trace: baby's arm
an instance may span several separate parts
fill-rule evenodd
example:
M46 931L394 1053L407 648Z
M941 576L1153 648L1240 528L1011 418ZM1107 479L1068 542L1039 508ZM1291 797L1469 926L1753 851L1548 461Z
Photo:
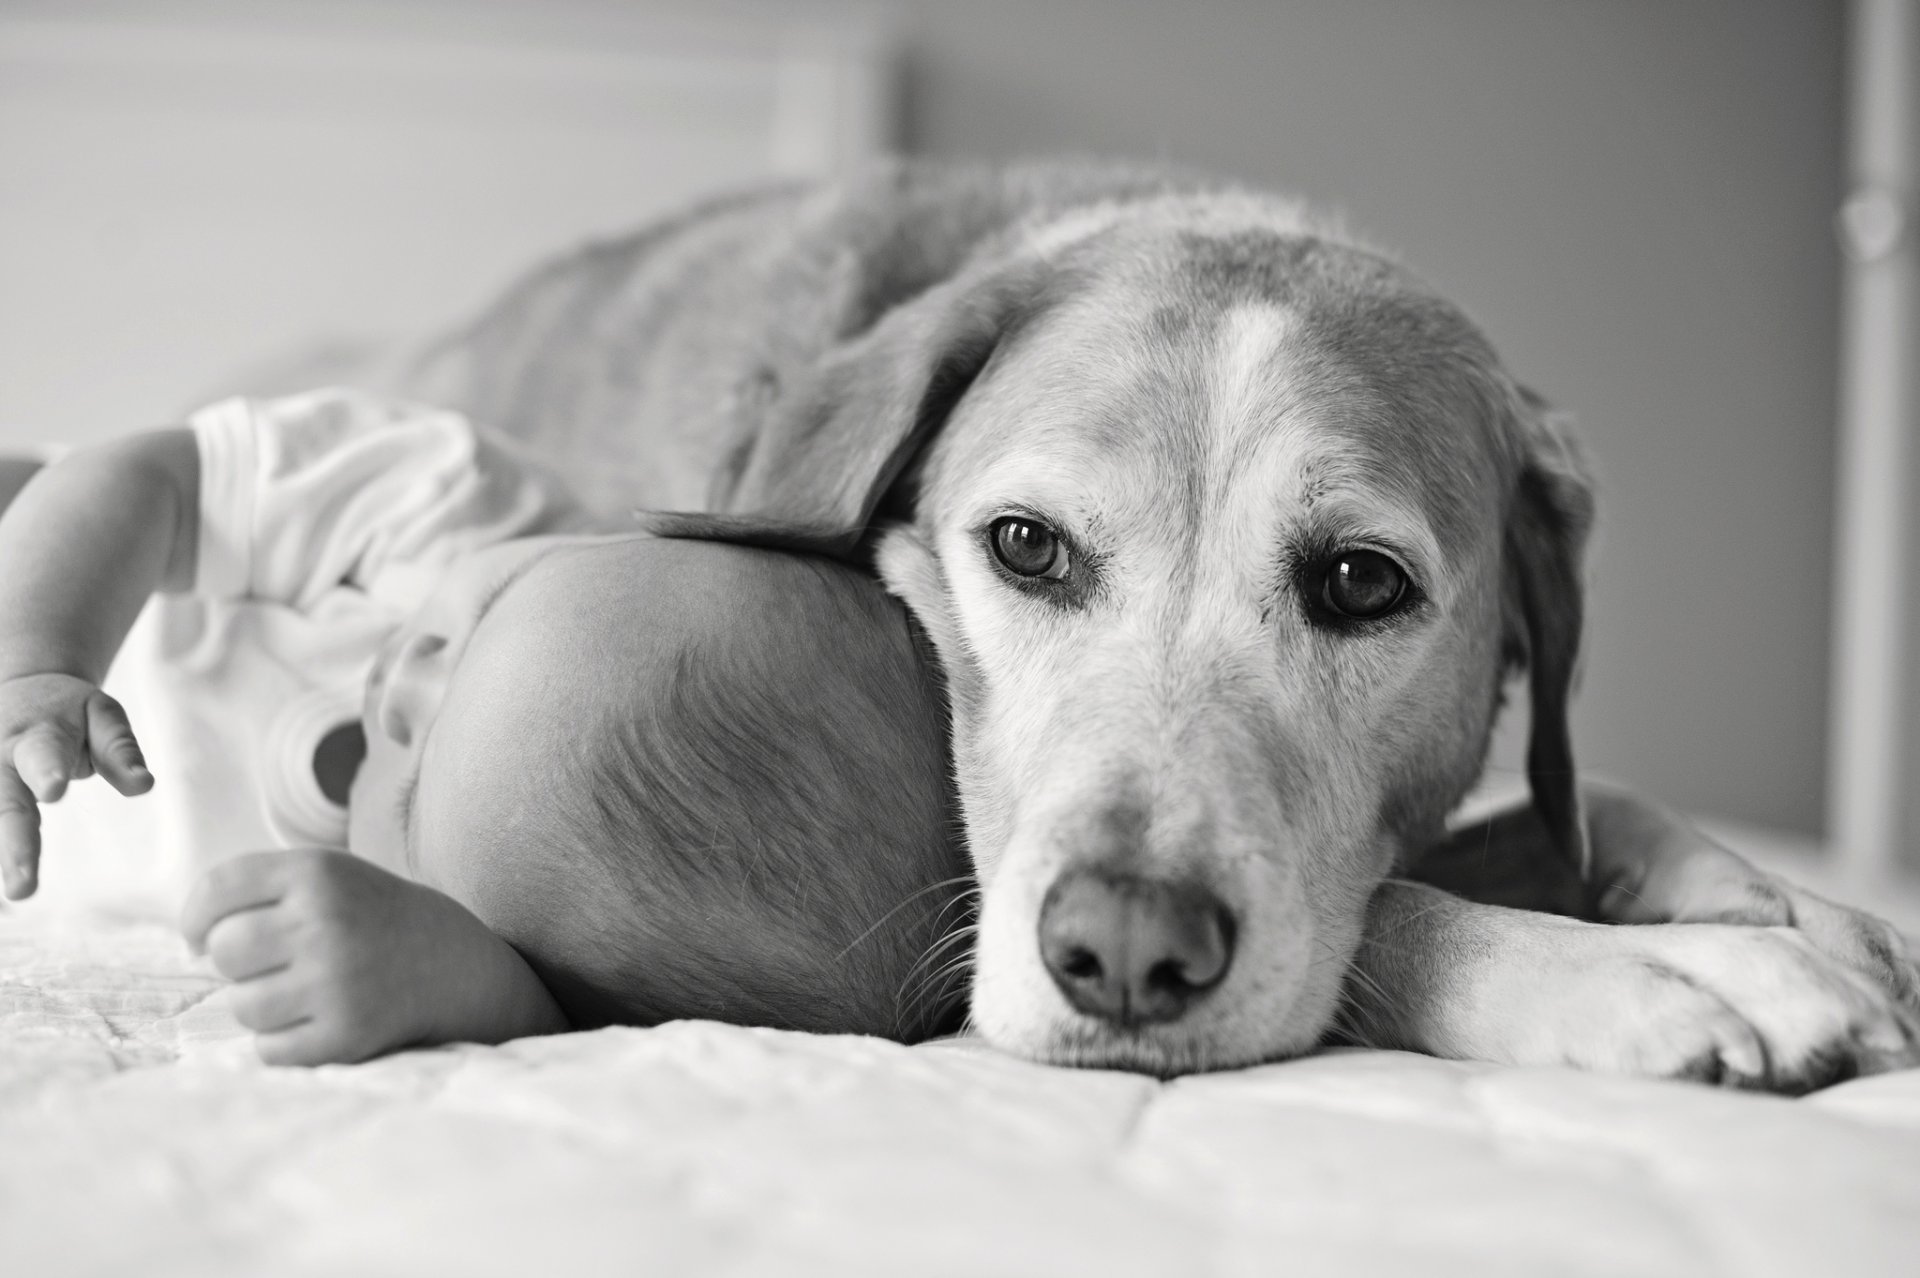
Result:
M76 451L32 478L0 517L0 751L0 874L8 898L29 897L37 887L40 803L59 799L69 781L98 772L124 794L142 793L153 784L123 711L98 686L145 601L157 589L186 589L193 580L199 478L198 450L191 432L180 428L132 436Z
M186 904L181 927L192 948L210 954L217 968L234 983L230 996L236 1017L255 1033L259 1055L270 1064L352 1063L405 1047L462 1041L491 1043L570 1029L564 1014L524 959L455 899L340 851L300 850L249 854L222 862L201 878Z

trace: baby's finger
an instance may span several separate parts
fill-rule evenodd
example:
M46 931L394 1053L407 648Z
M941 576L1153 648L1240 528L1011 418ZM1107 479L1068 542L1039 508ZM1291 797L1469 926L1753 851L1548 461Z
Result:
M288 935L271 906L234 912L217 919L205 934L205 950L221 974L234 981L250 981L286 967L292 956L292 948Z
M153 781L125 711L115 699L103 692L95 692L87 701L88 747L94 768L122 795L131 796L144 793L152 787Z
M19 900L31 896L37 887L37 864L40 850L39 813L33 794L10 767L0 762L0 882L8 899Z
M190 890L183 909L180 926L184 939L196 955L205 951L207 933L218 920L237 911L260 908L278 903L285 891L287 858L284 852L258 852L240 855L218 863L203 874Z
M81 766L79 743L61 724L42 722L28 729L15 744L12 756L13 769L40 803L54 802L62 796L69 781L86 775Z

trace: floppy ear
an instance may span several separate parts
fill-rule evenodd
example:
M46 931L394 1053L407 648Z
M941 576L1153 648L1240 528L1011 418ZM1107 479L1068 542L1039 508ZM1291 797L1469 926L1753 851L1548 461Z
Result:
M847 558L859 547L880 501L983 368L999 342L1034 309L1047 268L1039 260L1021 259L981 266L939 284L888 311L874 326L826 355L777 403L737 465L717 482L709 502L716 516L693 516L706 535L813 549Z
M639 509L630 513L634 529L657 537L711 541L788 552L812 553L840 559L852 559L857 543L838 531L821 526L792 524L752 515L687 511L658 511Z
M1532 717L1526 768L1536 807L1556 846L1586 877L1589 857L1573 759L1569 719L1569 702L1576 670L1584 612L1583 553L1593 516L1592 484L1565 418L1529 389L1521 388L1519 418L1521 455L1505 529L1508 660L1528 667Z

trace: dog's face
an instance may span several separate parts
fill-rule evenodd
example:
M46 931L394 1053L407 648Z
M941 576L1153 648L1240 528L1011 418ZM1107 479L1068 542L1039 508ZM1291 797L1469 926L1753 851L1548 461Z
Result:
M1305 234L1147 225L1100 234L1056 251L990 306L960 301L966 337L936 323L923 362L952 399L896 390L929 434L905 485L911 516L881 533L879 571L927 629L949 680L957 778L982 894L973 1001L974 1023L996 1044L1040 1059L1174 1072L1258 1061L1311 1048L1332 1019L1370 894L1403 854L1434 835L1479 768L1508 663L1560 640L1536 618L1553 572L1531 571L1514 526L1526 517L1530 409L1470 323L1383 259ZM1578 511L1552 561L1578 554Z

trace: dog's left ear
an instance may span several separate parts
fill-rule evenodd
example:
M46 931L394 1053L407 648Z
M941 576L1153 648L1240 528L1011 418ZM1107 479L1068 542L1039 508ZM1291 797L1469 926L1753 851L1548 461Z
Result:
M1557 847L1586 877L1589 855L1571 743L1569 704L1576 673L1584 611L1583 558L1594 510L1592 482L1567 420L1530 389L1520 388L1518 412L1520 455L1505 526L1506 650L1510 665L1527 665L1532 725L1526 765L1535 805Z
M632 530L663 538L710 541L787 552L809 553L844 559L849 558L855 548L853 541L838 530L818 524L789 523L781 519L742 514L689 511L657 511L640 509L630 512Z
M1047 268L1035 259L981 263L888 310L876 324L823 357L774 407L746 453L712 493L710 526L745 532L736 539L792 545L847 557L861 544L881 500L984 367L1001 339L1035 306Z

